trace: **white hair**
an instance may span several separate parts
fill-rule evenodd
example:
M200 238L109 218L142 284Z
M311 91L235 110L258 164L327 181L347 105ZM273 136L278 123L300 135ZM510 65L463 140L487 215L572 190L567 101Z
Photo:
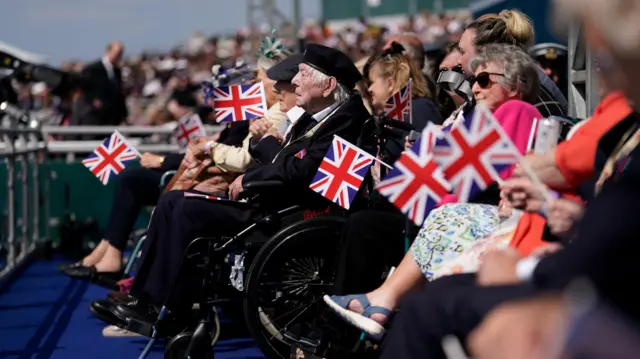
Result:
M345 86L338 82L336 82L337 85L333 92L333 97L336 102L343 102L349 99L352 91ZM331 77L314 68L309 66L309 73L315 85L324 85Z

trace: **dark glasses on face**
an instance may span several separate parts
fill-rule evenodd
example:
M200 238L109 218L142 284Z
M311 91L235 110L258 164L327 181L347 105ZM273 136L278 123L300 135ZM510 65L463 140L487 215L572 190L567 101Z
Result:
M498 73L482 72L473 77L470 81L472 86L473 86L473 84L477 83L480 88L485 89L489 87L494 81L491 80L491 75L500 76L504 77L506 75Z

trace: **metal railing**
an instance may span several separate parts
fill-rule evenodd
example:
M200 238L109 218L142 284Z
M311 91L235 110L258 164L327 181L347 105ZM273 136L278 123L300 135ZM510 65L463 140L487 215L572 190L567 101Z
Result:
M0 257L0 261L4 261L0 267L0 280L4 279L26 262L28 258L35 250L38 244L43 244L50 236L48 223L49 215L49 172L47 168L47 147L43 139L41 131L24 127L19 127L14 121L5 121L0 129L0 138L2 145L0 152L0 157L6 171L6 196L4 205L5 217L3 232L3 239L0 243L4 258ZM40 233L41 223L44 224L44 233ZM41 210L44 217L41 222ZM40 175L44 170L44 176ZM43 203L39 203L42 197Z

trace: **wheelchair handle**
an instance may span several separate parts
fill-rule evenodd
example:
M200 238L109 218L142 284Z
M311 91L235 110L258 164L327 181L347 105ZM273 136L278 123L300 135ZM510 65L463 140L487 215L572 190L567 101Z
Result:
M410 123L396 120L395 119L391 119L385 116L383 116L379 118L379 123L381 126L388 127L393 129L397 129L408 132L415 130L414 126Z

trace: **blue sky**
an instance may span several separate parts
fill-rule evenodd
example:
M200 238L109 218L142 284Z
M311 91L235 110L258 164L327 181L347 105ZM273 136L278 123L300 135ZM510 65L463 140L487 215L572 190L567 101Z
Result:
M5 2L0 13L0 40L38 54L47 55L51 63L56 65L64 60L73 58L88 60L99 57L108 41L116 39L124 42L129 53L135 53L145 48L168 48L186 40L197 30L203 30L207 35L219 31L226 32L245 26L247 21L247 0L18 0ZM303 18L320 18L320 0L301 0ZM289 17L292 11L292 0L275 0L279 9Z

